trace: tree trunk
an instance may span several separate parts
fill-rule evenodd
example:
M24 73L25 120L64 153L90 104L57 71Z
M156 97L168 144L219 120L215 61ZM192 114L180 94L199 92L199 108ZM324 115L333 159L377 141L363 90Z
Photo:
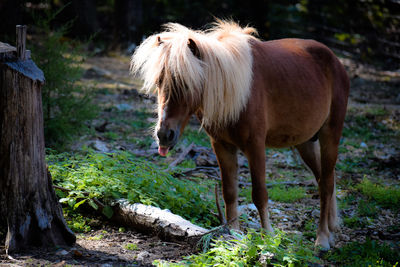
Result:
M6 46L0 42L0 211L1 221L0 228L7 228L7 235L5 243L7 253L12 253L31 246L43 246L50 247L66 245L71 245L75 243L75 235L67 226L53 188L51 178L46 169L41 90L44 80L43 74L31 59L21 60L15 58L15 48L9 46L2 50Z

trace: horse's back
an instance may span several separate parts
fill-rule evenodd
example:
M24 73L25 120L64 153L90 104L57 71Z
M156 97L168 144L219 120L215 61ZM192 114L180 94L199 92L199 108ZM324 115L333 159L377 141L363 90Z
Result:
M271 41L253 43L253 96L249 99L251 105L263 107L264 111L263 117L265 125L266 139L266 145L272 147L280 147L296 145L313 137L327 119L335 102L347 102L348 86L346 86L348 79L343 67L331 50L321 43L312 40L294 39L283 39Z

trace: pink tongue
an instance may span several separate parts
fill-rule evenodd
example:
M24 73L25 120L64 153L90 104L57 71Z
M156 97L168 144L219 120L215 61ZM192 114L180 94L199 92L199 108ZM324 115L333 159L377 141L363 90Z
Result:
M169 148L167 147L160 147L159 146L158 151L160 155L165 157L167 154L169 150Z

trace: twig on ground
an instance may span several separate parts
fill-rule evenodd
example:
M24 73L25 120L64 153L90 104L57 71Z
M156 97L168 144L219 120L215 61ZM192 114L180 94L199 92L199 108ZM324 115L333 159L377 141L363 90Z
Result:
M214 228L213 228L200 236L205 236L210 234L216 232L220 231L222 229L226 229L230 232L228 227L233 221L238 220L238 217L235 217L221 225Z
M215 196L216 204L218 212L218 217L220 221L220 222L222 225L226 223L226 220L223 213L219 202L218 183L216 183L215 186Z
M169 164L168 168L165 171L167 172L171 170L185 159L186 155L191 151L194 145L193 141L189 146L187 146L175 160Z

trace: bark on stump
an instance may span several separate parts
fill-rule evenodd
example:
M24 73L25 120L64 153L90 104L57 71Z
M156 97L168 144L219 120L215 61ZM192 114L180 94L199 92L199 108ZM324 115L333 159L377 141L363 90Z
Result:
M76 239L74 234L67 226L53 188L51 178L46 169L41 88L44 81L43 73L29 57L29 53L25 53L26 59L18 58L16 48L0 42L0 218L0 227L8 229L5 246L8 254L33 246L41 246L50 247L68 245L73 245Z

